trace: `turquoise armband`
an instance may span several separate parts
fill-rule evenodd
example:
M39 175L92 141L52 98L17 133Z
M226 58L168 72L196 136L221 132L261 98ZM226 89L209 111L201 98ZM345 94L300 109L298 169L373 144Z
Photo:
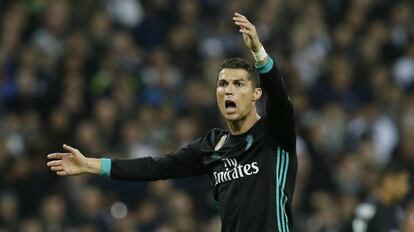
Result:
M270 71L272 68L274 63L272 59L270 58L272 57L269 57L266 63L261 65L257 65L257 64L255 65L256 71L260 74L266 73Z
M111 160L107 158L101 158L100 160L101 164L101 168L100 173L101 176L109 177L110 176L111 168Z

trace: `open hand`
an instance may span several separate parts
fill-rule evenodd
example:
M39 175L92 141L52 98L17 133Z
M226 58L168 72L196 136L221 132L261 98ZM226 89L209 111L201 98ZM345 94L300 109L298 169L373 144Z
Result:
M48 159L55 159L48 162L47 165L51 170L56 172L56 174L61 176L70 175L78 175L86 172L87 164L87 159L79 150L74 148L67 145L63 145L63 148L69 152L67 153L52 153L47 156Z
M240 27L239 32L241 32L243 36L244 41L247 47L254 52L258 51L262 46L257 33L256 30L255 26L251 23L249 21L245 16L236 12L234 15L233 20L236 23L234 24Z

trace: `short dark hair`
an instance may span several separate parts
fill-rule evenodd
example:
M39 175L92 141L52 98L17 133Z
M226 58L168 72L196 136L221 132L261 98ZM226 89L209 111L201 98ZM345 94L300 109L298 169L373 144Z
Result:
M394 161L385 166L381 169L379 175L377 179L378 184L382 184L385 178L390 177L395 177L405 173L409 174L408 173L406 164L400 162Z
M246 60L242 58L238 57L234 58L229 58L224 61L221 66L219 72L225 68L230 69L242 69L248 72L248 78L252 83L253 88L259 88L260 86L260 80L258 75L255 69L255 67Z

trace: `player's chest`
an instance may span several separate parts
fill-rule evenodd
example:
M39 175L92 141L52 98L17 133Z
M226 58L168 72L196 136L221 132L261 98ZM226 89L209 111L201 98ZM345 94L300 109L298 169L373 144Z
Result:
M214 150L204 158L208 164L210 171L210 176L215 185L229 182L237 180L241 181L247 178L251 179L254 177L260 176L263 172L266 172L269 162L274 162L268 157L272 158L268 154L267 147L264 140L258 137L256 138L252 135L249 135L232 141L218 142Z

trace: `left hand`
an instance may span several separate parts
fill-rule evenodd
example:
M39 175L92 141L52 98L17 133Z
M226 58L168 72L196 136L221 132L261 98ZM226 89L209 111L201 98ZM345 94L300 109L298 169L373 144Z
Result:
M244 42L249 49L254 52L258 51L262 46L261 42L260 41L254 25L250 23L248 19L243 15L240 14L236 12L234 15L233 20L236 23L234 24L240 27L239 32L241 32L243 36Z

